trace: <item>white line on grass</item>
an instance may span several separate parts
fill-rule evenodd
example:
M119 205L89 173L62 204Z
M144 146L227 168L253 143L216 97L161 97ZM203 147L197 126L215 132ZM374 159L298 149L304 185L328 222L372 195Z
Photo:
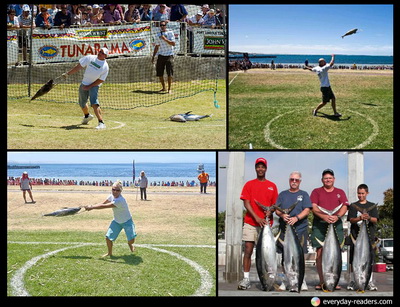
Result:
M371 143L376 137L379 133L379 127L377 123L370 117L368 116L352 110L348 109L348 111L352 112L368 120L371 124L373 128L373 130L370 136L363 142L356 146L350 149L361 149L365 147ZM264 137L266 141L267 142L271 144L274 148L285 150L291 148L286 148L276 143L273 139L272 141L270 127L272 123L278 119L283 116L294 112L299 111L299 109L298 109L283 113L273 118L269 121L265 127L264 132Z
M95 245L100 246L105 244L97 243L86 243L48 242L26 242L10 241L7 243L18 244L53 244L58 245L73 244L73 246L69 246L37 256L29 260L19 269L15 273L11 279L10 283L12 290L12 296L30 296L29 292L26 289L24 283L24 276L28 269L34 266L39 260L47 258L57 253L68 249L91 245ZM187 263L188 264L199 273L201 280L200 286L192 296L205 296L209 295L213 286L213 280L209 272L197 263L177 253L156 247L154 246L175 247L198 247L215 248L215 246L209 245L179 245L157 244L137 244L134 246L147 248L156 251L168 254L177 258Z
M238 72L232 79L229 83L228 86L232 85L231 84L238 75L240 73Z

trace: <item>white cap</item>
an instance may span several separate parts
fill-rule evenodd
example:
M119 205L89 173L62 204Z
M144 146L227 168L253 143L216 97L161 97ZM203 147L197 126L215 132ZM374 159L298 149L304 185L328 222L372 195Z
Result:
M198 11L197 14L197 15L201 15L202 17L203 13L202 11Z
M215 13L214 9L211 9L207 12L211 13L215 14Z
M110 51L106 48L104 47L99 50L101 50L105 53L104 54L108 56L109 52Z
M95 4L91 7L94 8L99 8L101 7L97 4Z
M22 6L22 10L25 11L31 11L29 5L25 4Z

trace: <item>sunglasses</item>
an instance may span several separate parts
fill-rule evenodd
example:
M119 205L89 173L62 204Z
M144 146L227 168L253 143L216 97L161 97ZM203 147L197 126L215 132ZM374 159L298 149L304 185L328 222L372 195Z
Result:
M120 192L122 190L118 189L112 188L112 191L116 191Z
M302 179L290 178L290 181L295 182L296 181L300 182L301 180Z

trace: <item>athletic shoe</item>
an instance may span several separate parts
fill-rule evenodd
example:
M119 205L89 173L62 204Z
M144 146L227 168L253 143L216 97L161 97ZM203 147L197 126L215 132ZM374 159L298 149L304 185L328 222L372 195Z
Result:
M301 288L301 291L308 291L308 287L304 278L303 281Z
M374 284L372 281L370 281L367 287L368 290L373 291L377 291L378 289Z
M86 119L86 117L83 117L82 122L82 124L88 124L89 121L93 119L94 116L90 114L89 115Z
M99 124L95 129L99 130L107 128L105 127L107 126L103 123L99 123Z
M355 281L350 281L349 285L347 286L347 290L349 290L354 291L355 285Z
M239 282L238 287L239 290L246 290L250 288L251 287L250 280L248 278L244 278L243 280Z
M312 112L313 116L317 116L317 112L315 108Z
M279 290L282 291L286 291L286 287L283 281L282 283L279 287Z
M339 113L337 111L334 115L336 117L340 117L343 115Z

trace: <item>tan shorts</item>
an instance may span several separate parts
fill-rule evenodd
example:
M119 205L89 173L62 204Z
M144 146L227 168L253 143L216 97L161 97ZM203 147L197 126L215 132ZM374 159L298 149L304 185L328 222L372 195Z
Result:
M257 243L259 232L260 234L261 228L262 227L257 226L253 226L249 224L245 223L244 222L243 229L242 240L244 241L248 241Z

